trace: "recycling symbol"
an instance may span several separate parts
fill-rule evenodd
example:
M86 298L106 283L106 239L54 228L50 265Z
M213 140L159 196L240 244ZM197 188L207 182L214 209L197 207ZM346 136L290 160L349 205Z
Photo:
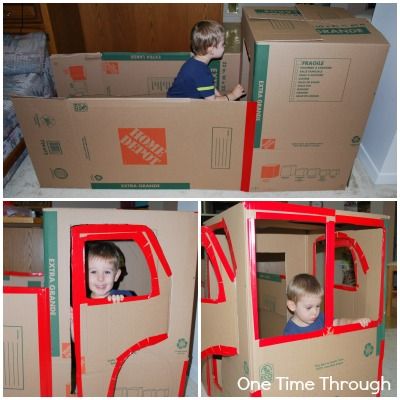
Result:
M364 351L363 352L365 357L368 357L373 354L374 347L373 346L371 343L367 343L364 348Z
M182 338L180 338L177 343L177 348L179 349L183 349L187 347L188 343L186 339Z

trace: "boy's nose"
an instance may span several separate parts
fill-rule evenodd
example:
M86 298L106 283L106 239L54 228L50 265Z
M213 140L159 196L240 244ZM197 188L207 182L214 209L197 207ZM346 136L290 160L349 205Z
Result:
M98 276L98 280L101 281L105 280L104 279L104 275L103 274L99 274Z

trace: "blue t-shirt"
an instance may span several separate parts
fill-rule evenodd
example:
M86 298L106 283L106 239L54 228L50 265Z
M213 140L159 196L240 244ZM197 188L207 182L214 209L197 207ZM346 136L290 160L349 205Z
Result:
M215 95L215 90L214 79L208 66L208 65L194 58L189 58L181 68L171 87L169 89L167 93L167 97L182 98L193 98L200 99Z
M128 290L124 290L112 289L109 294L110 295L123 295L124 297L135 296L136 296L136 293L133 291Z
M313 323L305 327L301 327L297 325L290 319L287 323L284 329L284 335L298 334L303 333L308 333L316 331L324 328L324 314L321 312Z

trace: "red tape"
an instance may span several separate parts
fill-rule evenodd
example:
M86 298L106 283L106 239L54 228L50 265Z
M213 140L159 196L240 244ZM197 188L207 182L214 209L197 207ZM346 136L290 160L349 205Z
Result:
M182 370L180 383L179 388L178 396L180 397L184 397L185 395L186 382L188 366L189 366L189 361L187 360L185 360L183 364Z
M235 347L219 345L218 346L214 346L207 348L201 352L201 358L204 359L208 357L213 355L226 356L234 356L238 354L237 348Z
M162 342L168 338L168 333L162 334L146 338L138 342L126 350L120 355L117 357L115 366L111 377L107 394L108 397L114 397L115 388L118 376L123 364L133 353L138 351L146 347Z
M250 189L251 171L252 167L253 151L256 120L257 102L247 102L246 115L246 119L245 126L243 152L242 167L241 190L248 192Z

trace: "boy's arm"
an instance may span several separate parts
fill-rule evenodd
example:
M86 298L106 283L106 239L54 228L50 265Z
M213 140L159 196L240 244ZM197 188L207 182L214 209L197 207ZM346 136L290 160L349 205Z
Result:
M204 99L208 100L229 101L233 101L238 99L244 95L246 94L244 89L239 83L231 92L225 95L221 95L219 91L215 88L215 94Z
M334 319L333 324L333 326L339 326L349 324L359 323L362 327L366 327L371 321L371 319L369 318L349 319L343 318L337 318L339 319Z

